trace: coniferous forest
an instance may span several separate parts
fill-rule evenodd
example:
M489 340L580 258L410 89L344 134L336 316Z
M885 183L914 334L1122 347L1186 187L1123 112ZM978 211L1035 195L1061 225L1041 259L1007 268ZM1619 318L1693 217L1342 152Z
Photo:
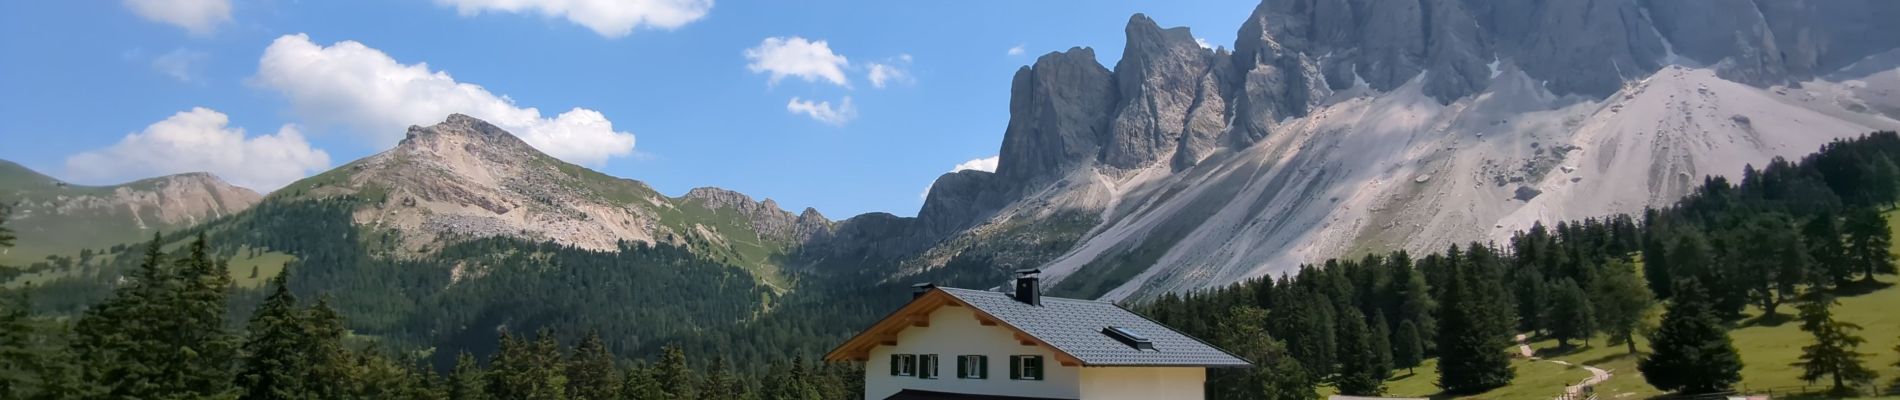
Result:
M425 260L388 256L350 222L351 198L260 205L231 229L198 229L157 236L151 242L87 254L79 264L113 280L52 280L45 286L8 290L0 314L0 398L481 399L833 399L861 397L861 366L812 362L826 349L904 300L908 281L979 287L1000 279L997 267L972 259L903 279L879 281L872 271L801 275L801 290L782 295L735 267L672 246L626 243L616 252L594 252L512 239L474 239L447 246ZM1900 197L1900 134L1881 132L1833 143L1797 161L1775 159L1732 180L1712 176L1674 206L1627 215L1540 224L1501 243L1469 243L1426 254L1391 252L1301 266L1296 272L1203 291L1171 295L1128 307L1256 362L1256 368L1216 370L1209 375L1210 397L1225 399L1310 399L1324 387L1343 394L1380 395L1387 379L1435 359L1435 385L1448 395L1483 394L1519 379L1509 353L1520 333L1578 347L1600 336L1634 354L1640 337L1651 349L1626 376L1677 394L1721 393L1735 390L1744 364L1728 330L1740 323L1792 323L1809 335L1797 366L1803 378L1843 395L1864 387L1892 366L1867 364L1864 335L1875 334L1834 316L1835 299L1884 287L1879 277L1896 273L1886 212ZM254 288L235 285L227 260L258 247L298 254L283 273ZM0 246L12 246L13 235L0 220Z

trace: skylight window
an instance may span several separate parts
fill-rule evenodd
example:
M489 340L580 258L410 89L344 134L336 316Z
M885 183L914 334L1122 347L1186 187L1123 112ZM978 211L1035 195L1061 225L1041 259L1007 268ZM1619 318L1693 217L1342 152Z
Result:
M1101 333L1138 350L1155 350L1152 341L1146 337L1132 331L1126 328L1114 326L1110 326L1103 329Z

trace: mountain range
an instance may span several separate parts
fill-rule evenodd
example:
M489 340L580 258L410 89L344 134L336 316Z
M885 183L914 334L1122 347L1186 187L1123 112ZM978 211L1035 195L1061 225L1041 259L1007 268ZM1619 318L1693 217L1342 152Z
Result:
M1243 18L1232 47L1203 48L1186 27L1167 28L1143 14L1129 18L1123 55L1110 69L1088 47L1050 53L1015 72L996 172L963 170L938 177L915 218L876 212L833 221L812 208L793 214L770 201L719 188L699 188L671 198L636 180L609 176L551 158L491 124L458 114L430 127L412 127L397 147L289 185L263 197L199 173L96 188L67 185L12 164L0 164L0 192L22 200L20 251L73 252L49 243L83 236L85 247L103 246L240 212L249 207L343 197L354 199L350 219L383 258L418 259L456 243L498 236L607 252L629 243L665 244L744 269L778 291L795 291L800 280L846 277L886 283L952 275L1003 286L1011 269L1040 267L1053 295L1124 300L1201 288L1290 271L1301 264L1392 249L1424 251L1475 240L1498 240L1533 223L1635 211L1679 199L1706 175L1737 175L1747 165L1809 152L1834 139L1900 126L1900 25L1900 1L1721 0L1689 1L1269 0Z

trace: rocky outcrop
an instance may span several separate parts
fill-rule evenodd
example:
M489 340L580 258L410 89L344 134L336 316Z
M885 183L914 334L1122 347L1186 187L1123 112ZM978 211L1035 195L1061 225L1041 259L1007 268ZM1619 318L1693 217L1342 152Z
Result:
M1186 27L1162 29L1152 19L1136 13L1124 28L1127 40L1122 59L1116 66L1115 78L1120 101L1110 128L1109 141L1102 158L1107 165L1122 168L1137 168L1171 156L1182 144L1184 135L1204 137L1201 141L1211 143L1214 135L1218 134L1222 118L1219 111L1206 112L1207 104L1221 103L1217 81L1210 74L1213 56L1211 50L1200 47ZM1200 132L1188 132L1191 126ZM1190 114L1198 120L1190 122Z
M762 201L754 201L751 196L734 191L713 187L702 187L689 190L681 199L688 201L697 201L701 206L715 210L725 209L734 211L751 223L752 228L760 237L794 243L804 243L817 234L829 229L831 223L815 210L808 208L801 215L795 215L780 208L774 200L768 198Z
M55 249L97 248L149 239L153 233L176 231L246 210L258 203L262 196L252 190L232 185L209 173L189 173L150 178L112 186L89 186L66 183L11 162L0 160L0 203L15 206L8 226L20 234L19 244L9 253L42 255L40 251Z
M1088 48L1073 48L1063 52L1052 53L1039 57L1033 66L1020 68L1013 79L1010 100L1010 117L999 156L998 174L1008 181L1022 183L1043 180L1095 159L1106 139L1110 117L1117 99L1115 82L1109 70L1097 63L1093 50Z

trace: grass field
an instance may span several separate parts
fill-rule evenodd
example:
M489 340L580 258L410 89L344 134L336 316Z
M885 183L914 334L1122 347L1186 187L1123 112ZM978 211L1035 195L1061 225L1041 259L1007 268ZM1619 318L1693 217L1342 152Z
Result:
M1516 372L1516 377L1509 385L1485 393L1459 398L1476 399L1546 399L1553 398L1563 393L1565 387L1590 377L1590 373L1580 368L1564 366L1546 362L1533 362L1525 359L1513 358L1512 365ZM1386 381L1386 397L1415 397L1448 398L1440 395L1440 389L1436 386L1437 374L1437 359L1427 360L1410 374L1403 370L1395 371L1396 376ZM1337 393L1332 387L1320 387L1322 397Z

